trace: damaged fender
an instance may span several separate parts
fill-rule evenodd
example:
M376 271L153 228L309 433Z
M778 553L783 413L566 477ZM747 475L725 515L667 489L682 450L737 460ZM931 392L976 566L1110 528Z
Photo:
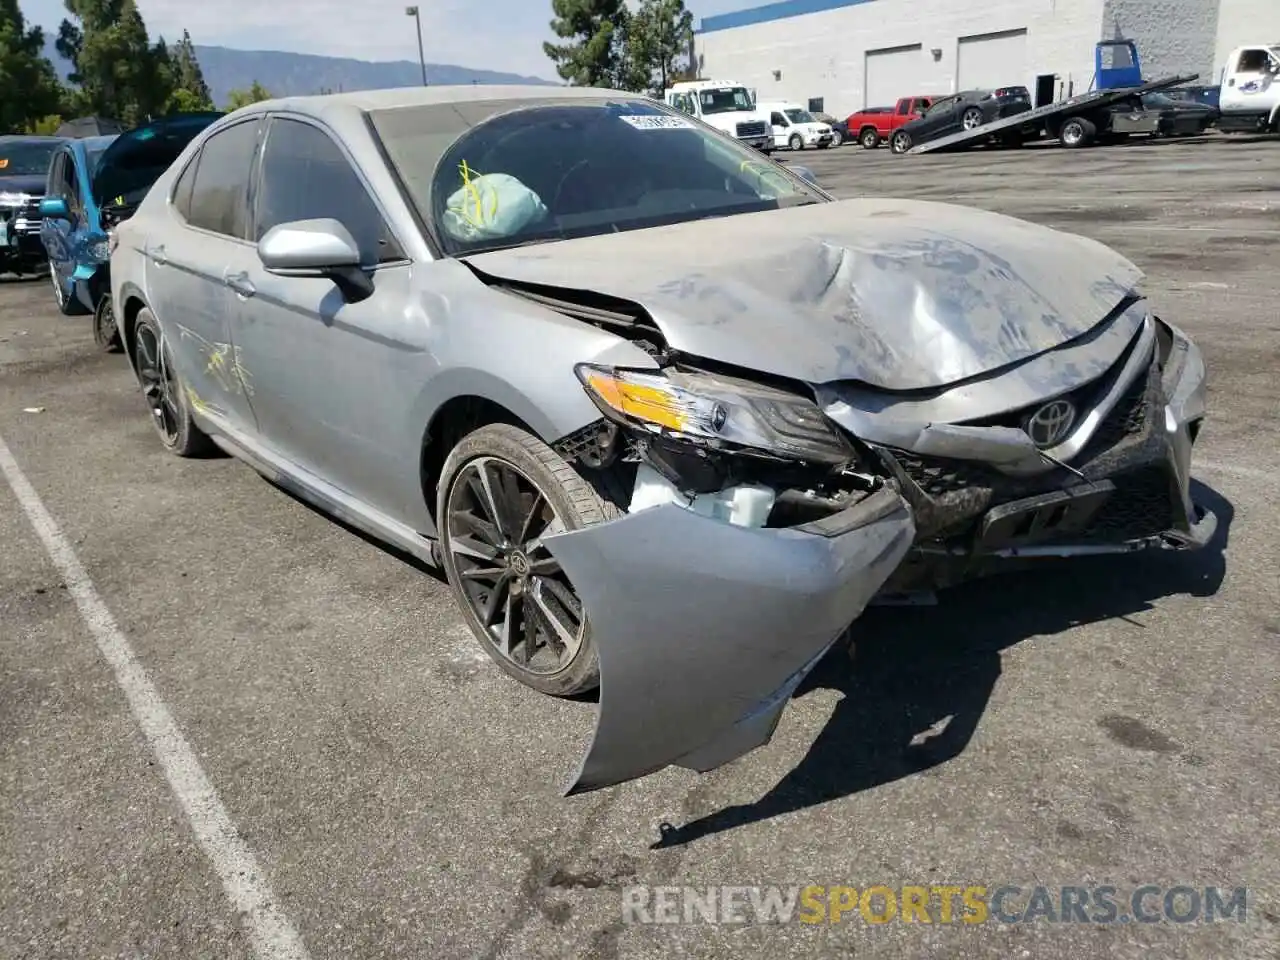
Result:
M909 506L888 486L838 514L800 527L777 529L737 527L666 503L609 522L550 536L543 542L573 583L587 611L600 662L600 704L595 737L568 796L646 776L674 763L704 771L722 765L767 742L792 691L901 563L916 533Z

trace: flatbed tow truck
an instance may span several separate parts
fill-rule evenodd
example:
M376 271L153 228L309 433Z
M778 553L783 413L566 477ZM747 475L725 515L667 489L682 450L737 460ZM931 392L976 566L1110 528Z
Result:
M967 147L988 140L1001 130L1022 126L1030 122L1038 124L1052 137L1060 138L1065 145L1075 147L1086 146L1093 142L1100 129L1106 129L1101 120L1106 120L1110 132L1117 134L1148 132L1142 125L1147 119L1143 113L1136 114L1132 123L1125 114L1108 115L1108 108L1126 99L1188 83L1198 78L1198 73L1164 78L1135 86L1099 89L1051 104L919 144L908 150L907 154L920 154Z

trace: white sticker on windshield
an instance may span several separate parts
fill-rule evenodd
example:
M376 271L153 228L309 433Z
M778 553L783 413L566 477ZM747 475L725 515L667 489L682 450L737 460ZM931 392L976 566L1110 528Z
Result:
M671 116L655 116L619 115L619 119L639 130L674 129L684 129L691 128L692 124L683 118Z

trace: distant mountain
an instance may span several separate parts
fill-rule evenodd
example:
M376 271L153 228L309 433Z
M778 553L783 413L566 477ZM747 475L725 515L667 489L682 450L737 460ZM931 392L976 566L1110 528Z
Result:
M412 86L422 83L421 66L413 61L373 62L353 59L270 51L248 51L216 46L196 46L195 50L207 83L217 106L224 107L231 89L246 88L255 80L275 96L280 96ZM427 63L427 81L432 85L479 84L522 84L555 85L552 81L540 78L458 66ZM72 70L71 64L59 56L53 44L56 31L46 31L46 54L64 79Z

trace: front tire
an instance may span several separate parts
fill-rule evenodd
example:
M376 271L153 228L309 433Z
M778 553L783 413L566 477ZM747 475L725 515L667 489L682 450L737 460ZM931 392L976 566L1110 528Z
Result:
M187 391L172 363L172 359L153 313L144 307L136 318L132 338L135 373L150 411L152 424L166 449L177 456L187 458L209 456L216 449L210 438L195 424Z
M803 138L798 134L794 134L789 140L789 146L790 150L796 152L804 150L804 143Z
M892 135L890 143L891 152L896 155L901 155L907 153L911 148L913 144L911 135L905 131L899 130Z
M50 258L49 263L49 270L56 303L61 314L65 316L78 316L87 313L80 301L74 294L68 294L55 268L54 262Z
M840 132L836 130L832 130L832 139L830 145L833 148L837 148L842 146L844 142L844 135Z
M486 653L512 678L544 694L566 697L594 690L599 684L599 663L588 620L574 588L541 540L549 534L591 526L621 516L618 507L603 498L568 462L534 436L509 424L492 424L470 433L451 451L443 467L437 495L437 522L444 571L468 626Z

